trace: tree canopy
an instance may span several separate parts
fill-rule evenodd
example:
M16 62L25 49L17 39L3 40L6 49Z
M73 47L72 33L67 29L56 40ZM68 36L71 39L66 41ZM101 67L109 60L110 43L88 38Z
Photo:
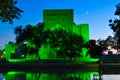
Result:
M0 21L4 23L5 22L10 22L8 23L13 24L13 19L18 19L19 20L21 16L22 15L20 14L24 12L16 6L17 2L17 0L0 0Z
M50 35L48 39L49 39L49 42L52 48L56 48L56 51L58 56L63 58L68 57L72 59L73 58L80 57L83 55L81 54L84 42L83 37L81 36L79 36L73 33L69 32L65 31L67 30L61 29L57 29L59 30L55 30L51 32L50 32L49 36Z
M61 29L57 29L50 31L52 30L44 30L44 26L43 23L40 23L34 26L28 25L24 26L26 27L20 26L16 27L14 31L14 32L16 35L16 43L21 44L25 43L26 42L27 42L28 48L28 53L32 54L34 53L38 55L40 57L38 51L42 44L46 45L50 45L51 49L55 49L56 53L57 53L57 57L65 58L66 57L72 58L81 57L82 55L82 50L84 42L83 37L70 32L65 31L67 30Z
M114 33L115 38L117 42L117 49L120 49L120 4L119 2L116 6L116 10L114 14L115 15L119 17L114 19L115 20L110 19L109 21L109 25L113 31Z
M86 44L86 46L88 50L87 55L90 54L91 57L94 58L100 58L102 54L103 50L102 46L96 44L96 40L89 40Z
M43 23L38 23L38 24L34 26L30 25L26 25L25 27L21 26L16 27L14 31L14 32L16 35L16 43L19 44L25 44L23 43L27 42L27 52L31 54L35 54L33 53L37 54L37 55L39 59L39 55L38 51L41 46L43 40L44 43L43 36L43 30L44 28Z

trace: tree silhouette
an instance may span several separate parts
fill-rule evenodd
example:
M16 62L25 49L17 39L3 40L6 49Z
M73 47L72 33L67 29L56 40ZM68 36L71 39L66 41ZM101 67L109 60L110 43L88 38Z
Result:
M2 54L3 54L3 50L0 49L0 59Z
M44 31L43 33L44 26L43 23L40 23L35 26L27 25L23 28L21 27L23 26L19 26L15 28L14 32L16 35L16 43L19 44L24 44L26 42L28 46L27 47L27 52L32 55L32 54L36 54L40 60L39 52L38 54L39 51L38 51L41 46L41 44L45 42L44 39L44 35L43 37L44 33L43 35Z
M114 35L117 42L117 48L119 52L120 46L120 4L119 2L116 6L116 10L114 14L115 15L119 17L113 20L111 18L109 21L109 25L115 34Z
M68 32L67 31L62 29L60 29L50 32L49 42L51 46L51 48L56 48L57 55L60 57L66 58L64 57L69 57L70 59L82 56L81 53L83 47L84 41L82 36L79 36L72 33Z
M102 54L103 50L104 49L100 46L96 44L96 40L90 40L88 41L86 46L88 50L87 55L90 54L91 57L94 58L100 58Z
M13 24L13 19L20 19L21 14L19 14L24 12L16 6L17 2L16 0L0 0L0 21L4 23L5 22L10 22L8 23Z
M21 44L25 43L26 41L28 45L28 53L33 54L35 53L36 54L39 56L39 49L41 46L41 44L48 45L50 45L51 49L55 49L57 54L57 57L63 57L61 58L69 57L70 59L82 56L82 54L81 54L84 42L83 37L81 36L79 36L70 32L65 31L67 30L61 29L57 29L52 31L50 30L44 30L44 26L43 24L39 24L35 26L28 25L23 28L22 26L19 26L15 28L14 32L16 35L16 43ZM40 60L40 57L39 58Z

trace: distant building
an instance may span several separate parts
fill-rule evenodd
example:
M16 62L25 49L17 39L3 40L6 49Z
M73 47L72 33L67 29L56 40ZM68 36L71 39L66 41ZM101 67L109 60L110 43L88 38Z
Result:
M83 36L84 40L87 41L89 40L89 25L87 24L74 24L74 16L73 9L59 9L55 10L43 10L43 22L46 30L50 29L48 30L62 29L66 29L64 30L68 31L72 33L76 33L75 34ZM39 51L40 54L42 59L53 59L57 58L57 55L55 55L55 51L53 50L49 47L48 46L44 47L44 48L43 50L43 45L40 49L40 53ZM82 49L83 51L84 57L86 54L87 49L86 51L86 49ZM41 55L44 54L43 56Z

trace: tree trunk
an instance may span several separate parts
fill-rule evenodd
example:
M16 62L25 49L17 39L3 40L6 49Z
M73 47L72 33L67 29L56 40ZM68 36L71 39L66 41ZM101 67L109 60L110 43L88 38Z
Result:
M40 60L39 52L39 48L37 48L36 53L37 51L38 60Z
M38 55L38 60L40 60L40 57L38 52L37 57Z

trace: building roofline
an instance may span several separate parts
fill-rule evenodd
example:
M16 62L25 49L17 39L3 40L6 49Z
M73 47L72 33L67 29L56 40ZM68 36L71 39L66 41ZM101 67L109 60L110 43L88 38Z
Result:
M73 11L73 9L43 9L43 11L65 11L63 10L68 11Z

